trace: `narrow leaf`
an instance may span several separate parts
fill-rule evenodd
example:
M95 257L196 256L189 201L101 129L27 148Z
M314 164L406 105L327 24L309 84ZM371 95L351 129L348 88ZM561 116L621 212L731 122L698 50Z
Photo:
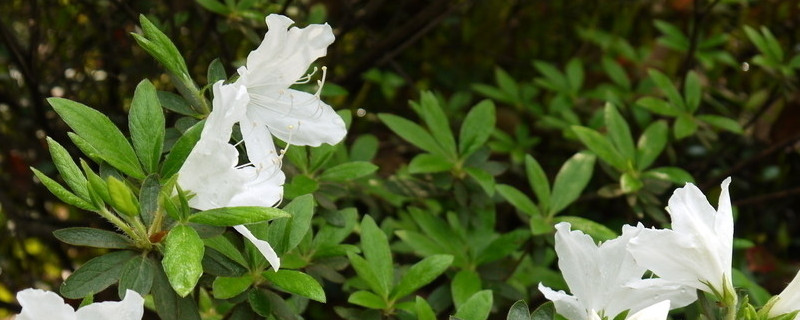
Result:
M588 184L591 179L593 172L595 160L595 156L586 152L579 152L574 155L563 164L556 176L553 187L551 201L548 213L549 216L553 216L568 206L578 198Z
M86 177L82 173L80 169L71 157L65 148L49 137L46 137L51 156L56 167L65 183L69 186L76 195L85 200L90 201L91 198L89 194Z
M459 140L459 153L461 158L465 158L473 153L486 143L494 129L496 120L495 109L494 103L490 100L483 100L474 106L465 117L460 129Z
M376 309L379 310L387 308L386 302L382 298L371 292L362 290L353 293L349 296L347 302L353 304L372 309Z
M682 111L687 111L683 99L673 83L666 75L655 69L649 69L648 72L651 78L667 97L670 103L677 108Z
M137 254L132 251L125 250L110 253L94 258L88 261L73 273L61 285L60 292L63 297L70 299L81 299L88 295L99 293L118 281L121 272L126 262Z
M244 276L236 277L219 277L215 278L212 284L213 296L218 299L230 299L243 293L250 287L253 282L253 278L249 274Z
M351 162L346 162L325 170L319 177L319 180L342 182L350 181L369 175L377 171L378 167L371 163L363 161L355 161Z
M80 246L85 246L101 248L120 249L126 249L133 248L133 244L130 239L118 233L110 231L93 228L81 227L70 228L60 229L53 232L54 236L63 242L73 245Z
M365 215L361 224L361 246L366 260L378 279L380 288L379 294L383 297L388 297L393 286L394 272L393 261L391 252L386 234L378 227L370 215Z
M448 119L446 115L439 104L438 100L433 93L427 91L422 93L419 106L417 110L436 141L446 153L449 158L455 158L457 150L455 140L452 133Z
M536 215L537 216L541 215L540 211L534 203L523 193L517 189L512 186L503 184L497 184L496 187L497 192L504 198L513 206L519 210L527 214L532 216Z
M412 293L418 289L428 284L437 278L449 268L453 261L453 255L434 255L426 258L410 267L393 290L390 296L390 300L396 300Z
M440 147L435 141L432 135L425 130L424 128L413 122L398 116L390 114L378 114L378 118L392 130L396 134L408 142L416 146L425 151L446 157L448 156L447 152Z
M626 171L628 167L626 160L616 149L608 139L596 131L589 128L578 126L572 126L573 131L584 145L604 161L615 168L620 171ZM553 211L552 207L555 205L551 204L551 211ZM557 192L553 192L554 197ZM552 203L554 200L550 199Z
M605 108L605 123L608 134L610 140L626 161L635 162L635 151L633 139L628 125L626 121L614 106L612 103L606 103Z
M92 211L97 209L94 205L79 197L62 186L57 182L31 166L31 169L36 177L40 180L45 187L58 198L66 203L82 209Z
M462 305L457 311L455 317L464 320L484 320L488 318L493 302L492 290L484 290L478 292L473 295L466 301Z
M256 223L281 218L287 218L292 216L288 213L278 208L266 207L224 207L198 212L188 217L188 222L217 226L232 226Z
M129 113L129 127L134 149L143 167L147 173L152 173L156 171L159 163L164 142L165 130L165 121L160 102L157 95L155 87L147 80L142 80L137 86L135 90Z
M666 146L668 138L668 127L665 121L659 120L649 125L638 139L637 146L637 160L636 158L637 169L641 171L650 166L654 162L664 149Z
M144 256L140 255L134 257L127 262L121 272L118 289L118 297L123 298L126 291L128 289L138 292L142 296L149 294L152 286L156 270L156 265L151 259Z
M700 105L701 100L702 90L699 78L696 72L692 70L693 71L689 71L686 77L684 85L684 96L686 101L687 111L690 113L694 113Z
M529 184L533 191L539 201L539 206L545 211L549 206L551 195L550 193L551 189L548 177L536 159L530 155L525 155L525 169Z
M451 292L453 303L457 309L473 295L481 290L482 286L480 276L474 271L465 269L458 272L453 279L451 283Z

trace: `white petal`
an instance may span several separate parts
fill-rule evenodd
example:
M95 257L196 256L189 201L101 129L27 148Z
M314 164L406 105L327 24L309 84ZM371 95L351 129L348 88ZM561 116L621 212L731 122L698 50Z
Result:
M563 290L555 291L548 287L547 287L540 283L538 287L539 291L549 300L553 301L556 311L567 319L570 320L584 320L589 319L589 315L583 305L574 297L567 294Z
M240 173L248 175L247 182L242 186L242 190L233 196L230 201L230 206L254 206L269 207L273 206L281 200L283 196L283 186L285 179L284 173L277 168L261 169L249 167L239 169Z
M768 314L770 318L800 310L800 272L798 272L792 281L787 286L777 297L778 299L769 311ZM794 318L796 319L800 318L800 314Z
M81 320L107 320L111 319L120 320L138 320L142 319L144 310L143 306L144 298L136 292L132 290L126 290L125 298L121 301L110 301L94 303L79 309L76 313L77 318Z
M649 307L645 308L631 316L627 317L628 320L663 320L667 318L668 313L670 309L670 300L664 300Z
M22 308L21 313L15 317L18 320L76 320L75 311L71 306L65 303L63 299L57 294L53 292L37 289L26 289L17 293L16 297Z
M246 114L250 120L267 126L272 134L282 140L294 145L318 146L323 143L334 145L343 139L346 133L345 123L339 115L328 105L315 95L291 89L275 92L255 92L251 89L251 102Z
M284 16L271 14L266 19L269 30L259 47L248 55L245 69L240 69L240 75L246 80L248 89L254 88L276 90L288 88L306 73L311 63L326 54L327 48L335 39L331 27L326 24L313 24L301 29L294 27L288 30L287 29L294 21Z
M719 264L711 252L694 238L688 235L680 234L672 230L645 229L629 242L628 249L638 264L652 271L661 278L705 291L712 292L702 281L706 281L719 290L721 290L722 272L718 267L714 267Z
M732 208L729 190L729 187L731 180L730 176L721 183L721 191L718 202L718 208L714 227L717 239L720 241L720 250L719 248L720 263L723 267L727 266L729 268L732 264L733 237L734 227ZM728 272L728 276L730 277L730 272Z
M595 265L599 259L597 247L591 237L579 231L570 231L570 223L562 222L554 226L557 230L555 237L555 249L558 256L558 264L564 278L573 295L579 300L586 309L591 309L602 310L599 300L602 294L601 290L604 290L597 281L601 277L599 269Z
M262 254L266 259L273 269L275 271L279 270L280 264L280 259L277 254L268 242L257 238L252 234L252 232L243 225L234 226L235 231L236 230L251 242Z
M611 318L615 317L620 313L626 310L631 314L650 306L653 302L667 300L671 301L672 308L677 308L685 306L697 300L696 289L658 278L652 279L643 279L633 280L625 285L607 293L611 298L609 305L605 310L605 315Z

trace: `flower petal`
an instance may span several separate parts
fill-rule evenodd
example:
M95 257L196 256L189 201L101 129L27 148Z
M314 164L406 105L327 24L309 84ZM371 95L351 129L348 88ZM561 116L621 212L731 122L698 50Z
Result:
M570 320L579 320L590 319L589 315L583 305L574 297L567 294L563 290L555 291L548 287L547 287L540 283L538 287L539 291L549 300L553 301L556 311L567 319Z
M304 75L312 62L326 54L327 48L335 39L331 27L326 24L313 24L301 29L294 27L287 30L293 22L290 18L275 14L271 14L265 18L269 30L259 47L248 55L245 69L239 69L240 76L245 79L249 90L256 88L268 90L278 90L288 88Z
M255 92L250 89L251 103L247 110L248 118L257 123L266 125L271 133L280 139L294 145L318 146L323 143L335 144L342 140L346 133L345 123L339 115L328 105L315 95L290 89L277 92Z
M705 291L710 292L710 288L701 281L706 281L716 288L721 289L722 272L717 268L711 269L717 263L714 256L701 244L697 242L695 238L669 230L644 229L628 243L628 249L635 259L636 263L650 270L661 278Z
M769 318L770 318L800 310L800 272L798 272L794 278L778 296L776 296L777 300L768 311ZM800 319L800 314L793 319L797 320Z
M44 319L53 320L73 320L77 319L73 308L69 305L65 303L63 299L57 294L53 292L37 289L26 289L17 293L16 297L22 308L21 313L15 317L18 320L40 320Z
M252 234L252 232L243 225L234 226L234 228L237 231L250 241L261 253L272 267L274 271L279 270L280 264L280 259L277 254L268 242L257 238Z
M668 313L670 309L670 300L665 300L643 309L628 317L627 320L663 320L667 318Z
M558 265L567 284L575 298L581 302L585 309L589 309L602 310L598 299L602 294L601 290L605 289L596 282L601 276L598 269L595 265L599 259L597 247L591 237L577 230L572 232L570 223L563 222L556 224L555 249L558 256Z
M94 303L79 309L76 313L77 318L81 320L106 320L110 319L125 320L138 320L142 319L144 311L143 305L145 300L140 294L135 291L127 289L123 301L110 301Z

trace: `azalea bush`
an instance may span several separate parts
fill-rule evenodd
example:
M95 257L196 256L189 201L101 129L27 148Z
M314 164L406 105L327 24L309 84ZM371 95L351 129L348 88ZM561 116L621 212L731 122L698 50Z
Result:
M789 251L797 248L791 211L796 188L797 136L791 123L800 57L789 25L778 22L795 9L784 3L736 1L668 1L663 3L609 4L589 10L591 3L532 3L434 2L424 5L351 3L349 8L334 3L202 0L169 7L100 3L125 9L129 25L113 39L133 48L104 63L118 87L110 91L77 81L78 74L101 81L101 63L61 72L69 85L44 94L34 87L35 71L15 54L6 76L34 97L0 109L5 133L11 124L25 128L24 110L53 110L41 116L58 124L33 135L50 159L27 163L14 146L1 159L33 185L50 194L29 219L1 196L0 215L10 229L0 257L0 303L20 320L47 317L145 319L653 319L796 319L800 310L800 280ZM71 6L101 22L91 4ZM36 237L32 221L53 223ZM8 275L35 274L29 282ZM5 37L9 53L21 50ZM11 195L28 188L21 182ZM554 27L572 31L554 35ZM62 48L43 45L40 52Z

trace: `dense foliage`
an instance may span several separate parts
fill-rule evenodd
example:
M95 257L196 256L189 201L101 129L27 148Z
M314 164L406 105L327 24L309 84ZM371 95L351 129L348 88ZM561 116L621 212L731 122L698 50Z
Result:
M540 282L554 289L568 290L553 250L555 223L567 222L599 241L614 239L623 224L670 225L665 203L675 189L693 181L713 200L723 179L730 176L735 218L733 284L757 307L779 292L797 271L798 227L798 117L800 61L797 2L776 0L560 1L253 1L10 1L0 2L0 223L0 317L20 312L13 293L29 287L48 288L75 302L95 294L95 300L119 300L127 288L151 296L145 317L250 319L259 315L285 319L368 319L505 318L507 313L534 308L546 302L537 287ZM286 181L281 208L192 210L172 177L200 135L198 122L207 117L213 82L232 78L265 33L264 17L270 13L286 14L301 27L328 22L337 39L314 67L327 66L327 78L320 94L348 124L347 138L336 146L282 146ZM226 227L253 222L251 230L270 242L283 261L276 273L254 248ZM316 81L293 87L313 94ZM678 310L693 319L700 310Z

